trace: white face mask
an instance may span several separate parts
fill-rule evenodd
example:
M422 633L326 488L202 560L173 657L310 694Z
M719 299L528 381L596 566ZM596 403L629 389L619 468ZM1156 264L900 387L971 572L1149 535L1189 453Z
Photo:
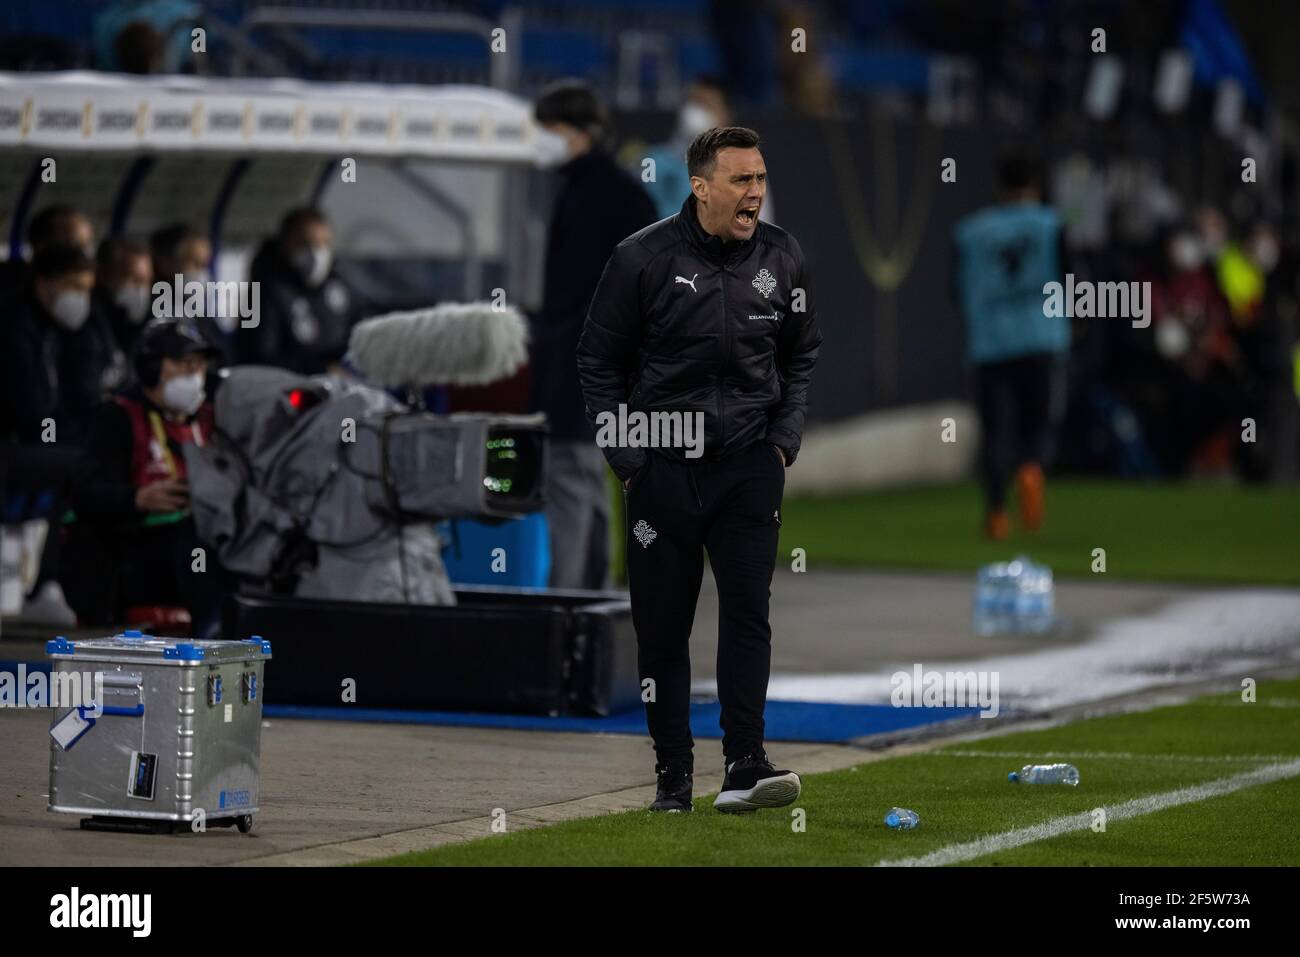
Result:
M1155 331L1155 341L1158 352L1164 357L1171 360L1176 360L1182 358L1188 350L1190 343L1190 337L1186 328L1181 321L1174 317L1170 318L1157 324Z
M192 374L174 377L164 383L162 391L162 403L169 411L186 416L194 414L202 404L205 397L204 377L200 372Z
M91 302L89 293L76 290L66 290L57 294L50 308L51 315L60 326L70 332L76 332L83 326L89 317Z
M713 114L705 107L697 103L687 102L681 107L678 117L678 130L682 137L690 139L718 125Z
M1181 271L1192 271L1200 268L1205 260L1205 252L1200 238L1189 234L1184 234L1175 238L1171 245L1171 258L1175 267Z
M302 278L310 287L315 288L321 285L329 275L332 262L332 253L329 247L321 246L304 247L293 254L292 261Z
M121 308L129 321L134 325L140 324L148 314L151 301L151 294L149 286L129 285L121 288L114 296L114 303Z
M540 169L554 169L564 164L570 158L569 153L568 141L562 136L544 128L538 128L535 139L535 148L536 152L535 163Z
M1271 272L1276 266L1280 255L1280 250L1277 241L1267 236L1256 239L1252 246L1252 257L1258 267L1265 273Z

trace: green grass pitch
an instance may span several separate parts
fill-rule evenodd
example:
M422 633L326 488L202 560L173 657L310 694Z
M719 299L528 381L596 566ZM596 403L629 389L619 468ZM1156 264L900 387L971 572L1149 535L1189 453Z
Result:
M1052 568L1058 576L1092 576L1093 549L1105 548L1106 574L1112 578L1152 579L1243 584L1300 584L1300 488L1287 488L1068 480L1047 482L1047 522L1039 533L1015 532L1006 542L988 542L978 534L983 504L975 483L865 492L825 497L793 497L784 504L780 554L787 555L797 546L806 549L809 570L827 565L952 570L973 574L977 566L1023 551Z
M1081 721L1050 729L1015 733L950 745L926 753L872 761L841 771L805 776L802 796L793 807L803 810L805 829L798 831L791 807L736 817L716 813L701 788L717 784L697 777L696 812L690 815L658 815L638 810L501 835L376 862L391 866L560 865L619 866L660 865L869 865L917 857L1099 807L1111 809L1135 798L1169 793L1300 758L1300 680L1260 683L1255 703L1243 703L1238 693L1208 696L1183 705ZM1300 776L1289 777L1107 823L1104 833L1088 828L959 861L966 865L1161 865L1294 865L1300 862ZM1010 784L1005 775L1025 763L1068 760L1081 770L1079 787ZM923 823L913 831L892 831L883 825L884 814L895 804L916 810ZM769 749L779 760L780 744Z

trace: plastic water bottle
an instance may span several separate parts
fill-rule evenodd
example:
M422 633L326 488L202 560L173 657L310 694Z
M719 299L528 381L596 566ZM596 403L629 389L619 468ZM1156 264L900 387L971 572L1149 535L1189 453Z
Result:
M1013 783L1048 784L1065 784L1071 786L1078 786L1080 779L1078 769L1072 765L1061 763L1043 765L1026 765L1018 772L1013 771L1008 774L1008 780Z
M893 807L884 818L884 823L893 830L912 829L918 826L920 822L919 816L913 811L903 808Z
M1045 566L1033 563L1028 558L1016 559L1023 563L1021 573L1017 581L1015 618L1017 631L1022 633L1041 634L1050 630L1055 623L1054 604L1054 586L1052 572Z
M1001 633L1007 629L1008 621L1003 608L1003 597L1005 593L1006 563L993 563L981 567L977 574L977 583L974 603L972 627L976 634L983 636L989 636Z
M982 636L1025 633L1040 634L1050 630L1055 624L1053 576L1051 570L1022 555L1009 562L992 563L981 567L978 572L972 621L973 631Z

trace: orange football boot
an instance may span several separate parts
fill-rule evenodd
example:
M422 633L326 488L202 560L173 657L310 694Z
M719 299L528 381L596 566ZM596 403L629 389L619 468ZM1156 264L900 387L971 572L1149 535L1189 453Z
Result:
M1021 523L1026 530L1035 531L1042 527L1045 517L1045 478L1041 467L1036 463L1030 462L1021 466L1016 475L1016 483Z
M1010 520L1006 512L1000 510L987 513L984 525L984 533L987 538L999 541L1007 539L1010 534Z

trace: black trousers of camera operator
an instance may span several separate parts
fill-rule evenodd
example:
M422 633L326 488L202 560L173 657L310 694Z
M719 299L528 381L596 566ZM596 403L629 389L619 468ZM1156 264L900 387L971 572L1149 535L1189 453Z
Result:
M650 451L647 463L635 476L626 492L627 564L633 618L638 640L638 658L648 725L659 766L675 765L693 771L693 740L689 724L690 674L689 643L703 571L703 554L707 550L719 600L717 680L725 761L730 762L763 748L764 713L770 668L771 634L768 618L770 591L777 549L785 471L776 449L766 442L760 442L719 461L674 461Z

